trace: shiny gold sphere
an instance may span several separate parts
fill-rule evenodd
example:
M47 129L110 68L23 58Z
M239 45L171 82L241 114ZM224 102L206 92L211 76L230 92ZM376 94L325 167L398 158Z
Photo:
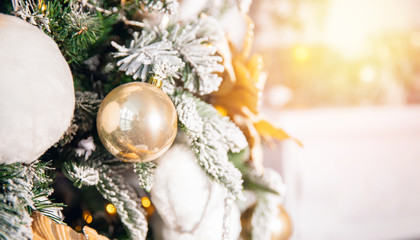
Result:
M103 100L98 111L97 120L97 128L99 136L103 144L108 151L115 156L127 162L145 162L153 160L164 154L169 148L173 142L177 133L177 116L175 108L170 98L160 89L148 83L136 82L133 82L121 85L111 91Z
M272 227L272 233L271 240L287 240L291 237L292 233L292 225L291 220L288 214L282 206L280 204L279 209L279 213L277 217L271 225Z

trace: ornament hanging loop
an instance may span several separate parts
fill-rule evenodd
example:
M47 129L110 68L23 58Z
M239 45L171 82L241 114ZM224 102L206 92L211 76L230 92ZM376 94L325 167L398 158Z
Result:
M155 75L151 77L146 81L150 84L154 85L156 87L161 88L163 83L162 79L159 77Z

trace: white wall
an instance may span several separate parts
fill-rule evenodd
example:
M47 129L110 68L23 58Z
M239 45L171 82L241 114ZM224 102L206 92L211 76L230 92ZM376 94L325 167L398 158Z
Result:
M276 118L275 122L289 133L303 142L305 148L300 148L292 142L285 142L278 150L265 150L265 165L270 166L280 171L288 187L288 194L286 198L286 207L294 223L294 239L312 240L321 239L420 239L420 107L393 107L389 108L365 108L292 111L284 112L280 115L272 115L271 119Z

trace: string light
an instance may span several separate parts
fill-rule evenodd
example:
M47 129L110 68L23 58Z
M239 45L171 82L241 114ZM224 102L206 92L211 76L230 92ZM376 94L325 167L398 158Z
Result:
M223 116L227 116L227 110L224 108L220 106L217 106L216 104L215 109Z
M40 0L38 4L39 6L39 11L40 9L42 13L46 13L45 12L47 9L47 7L44 1L45 0L41 0L41 2Z
M143 197L141 200L142 206L146 208L149 208L151 206L151 202L149 198L147 197Z
M116 214L117 211L115 206L112 204L110 203L106 205L106 208L105 208L108 214L112 215Z
M90 224L93 220L93 218L90 212L91 211L85 210L82 215L84 220L87 224Z

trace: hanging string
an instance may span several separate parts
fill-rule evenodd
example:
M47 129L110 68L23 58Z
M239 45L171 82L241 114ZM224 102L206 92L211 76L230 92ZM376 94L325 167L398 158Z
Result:
M231 217L230 219L233 202L233 199L231 195L230 195L226 197L224 201L224 208L223 223L223 227L222 240L229 240L230 231L231 223Z

